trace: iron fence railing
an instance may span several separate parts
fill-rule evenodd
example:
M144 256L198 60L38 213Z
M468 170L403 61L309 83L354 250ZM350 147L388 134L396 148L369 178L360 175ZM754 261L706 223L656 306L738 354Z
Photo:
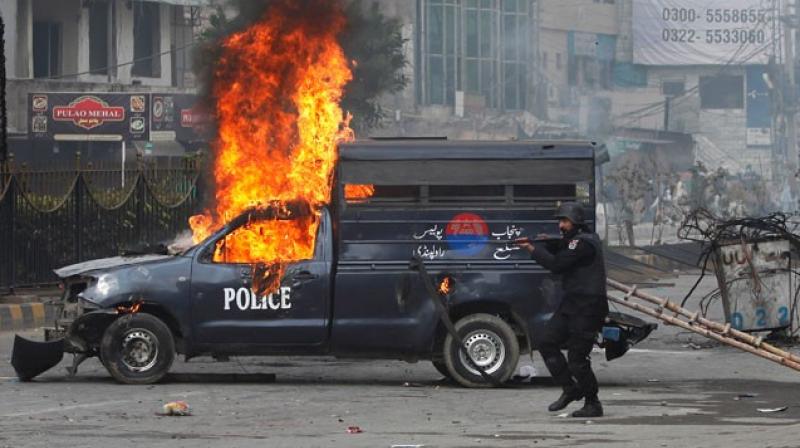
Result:
M59 267L86 260L118 255L126 249L171 242L181 232L188 230L188 218L199 209L201 202L198 185L200 169L198 160L184 160L176 167L155 167L141 163L126 169L77 164L73 169L34 169L6 164L0 168L0 264L0 287L10 288L51 283L57 280L52 270Z

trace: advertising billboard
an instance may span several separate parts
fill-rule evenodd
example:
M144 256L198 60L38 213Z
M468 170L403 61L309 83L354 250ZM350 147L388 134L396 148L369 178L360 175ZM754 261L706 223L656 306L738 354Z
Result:
M776 10L778 3L761 0L633 0L633 31L634 63L645 65L765 65L774 48L780 48L776 40L781 38L779 15Z
M80 138L85 140L114 138L128 140L148 140L147 101L149 96L145 94L88 93L60 93L47 92L28 94L29 114L29 134L35 139L73 139Z

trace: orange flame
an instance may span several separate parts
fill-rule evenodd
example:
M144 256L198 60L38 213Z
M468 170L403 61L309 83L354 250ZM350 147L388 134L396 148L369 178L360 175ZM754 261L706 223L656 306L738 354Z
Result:
M445 295L449 294L452 290L452 279L449 277L444 277L440 283L438 288L438 292L443 295Z
M140 310L142 305L142 301L138 301L129 306L121 305L117 306L117 312L120 314L137 314Z
M216 189L215 209L189 219L194 241L200 242L247 209L271 206L278 202L303 201L316 211L311 216L288 220L266 220L247 223L218 242L214 255L214 261L279 265L312 257L320 207L330 202L332 173L336 159L336 146L339 141L352 139L353 135L339 105L344 86L352 77L346 58L336 39L345 22L339 3L326 0L293 1L281 0L274 3L260 20L245 30L230 36L222 43L223 53L215 71L213 88L218 124L218 137L213 172ZM278 286L283 268L271 271L270 289Z
M344 187L344 195L345 199L349 201L354 200L360 200L369 198L373 195L375 190L374 185L368 184L346 184Z

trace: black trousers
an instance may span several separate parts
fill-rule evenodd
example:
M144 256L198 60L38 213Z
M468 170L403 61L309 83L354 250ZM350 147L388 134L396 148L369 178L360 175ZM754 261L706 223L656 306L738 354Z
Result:
M598 393L598 384L595 376L591 368L590 354L598 333L602 328L605 317L601 315L566 314L558 310L547 323L539 350L551 375L556 383L569 393L580 391L584 397L591 399L596 398ZM568 350L566 359L560 349L565 345Z

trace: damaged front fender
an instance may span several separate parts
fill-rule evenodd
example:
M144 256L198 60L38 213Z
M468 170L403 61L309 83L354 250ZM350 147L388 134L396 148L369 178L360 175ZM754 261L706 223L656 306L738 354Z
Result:
M65 351L72 353L82 353L92 356L96 355L105 329L121 314L115 309L101 309L88 312L80 316L72 322L67 332L65 340Z
M19 379L23 381L29 381L60 363L65 353L71 353L75 355L72 367L68 369L71 376L76 373L78 365L89 357L97 355L101 339L105 330L120 314L116 309L103 309L85 313L73 321L66 333L66 337L44 342L34 341L15 335L14 345L12 351L12 365Z
M13 347L11 363L19 379L23 381L30 381L30 380L60 363L63 358L65 350L65 341L62 339L44 342L32 341L24 338L16 334Z

